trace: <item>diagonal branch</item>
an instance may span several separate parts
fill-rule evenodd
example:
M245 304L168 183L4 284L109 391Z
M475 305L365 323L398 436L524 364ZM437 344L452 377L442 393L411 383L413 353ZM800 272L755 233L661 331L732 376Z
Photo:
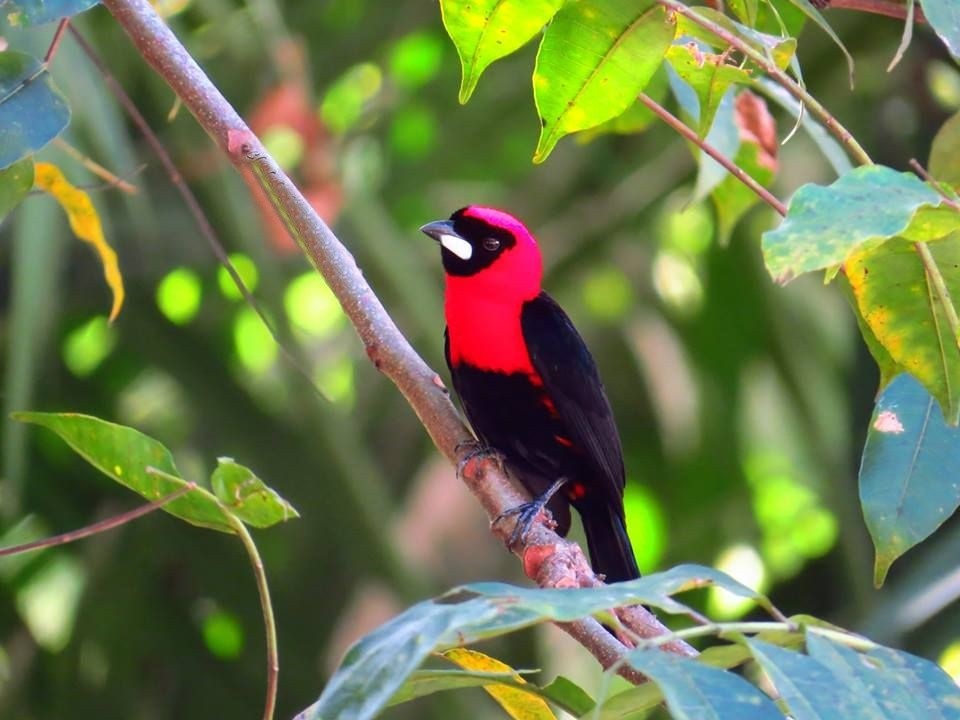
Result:
M373 364L397 385L440 451L453 462L460 462L473 439L453 406L439 376L427 366L403 336L363 276L354 259L307 201L146 0L103 0L105 5L129 36L140 53L171 88L236 167L251 169L293 236L335 294L360 337ZM513 550L523 559L525 572L542 586L565 587L599 584L578 546L564 540L543 525L536 525ZM492 460L467 463L462 478L492 519L527 499ZM560 626L584 645L606 668L611 666L627 649L591 618ZM631 630L641 637L653 637L669 632L651 613L639 607L629 614ZM511 535L512 521L495 524L492 531L504 541ZM674 642L664 647L689 656L696 653L686 643ZM639 674L629 668L620 672L636 683L640 681Z

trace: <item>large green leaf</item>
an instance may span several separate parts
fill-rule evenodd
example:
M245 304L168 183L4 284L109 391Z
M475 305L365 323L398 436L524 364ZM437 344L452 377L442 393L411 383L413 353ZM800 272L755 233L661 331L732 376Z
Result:
M533 79L535 100L542 126L534 161L543 162L563 135L596 126L621 114L631 105L653 76L674 37L676 26L656 0L581 0L564 6L546 30L539 50Z
M89 463L114 480L151 501L159 499L184 487L187 483L180 478L170 451L157 441L131 428L107 422L91 416L69 413L14 412L14 419L43 426L55 432ZM202 488L196 488L184 496L165 504L162 509L192 524L230 533L234 532L229 519L214 496ZM155 469L158 473L148 472L149 467Z
M661 608L673 613L690 613L690 609L672 598L674 594L710 585L723 587L738 595L751 598L761 606L773 610L769 600L722 573L710 568L686 565L633 581L586 589L541 589L523 588L501 583L477 583L454 589L437 599L419 603L363 638L350 649L318 701L298 716L303 720L318 720L322 718L371 718L389 702L408 677L434 651L463 645L504 634L544 621L567 622L625 605L640 604Z
M702 52L692 43L681 45L672 45L664 56L679 77L683 79L696 93L699 103L697 128L698 133L702 138L709 130L718 107L728 88L734 84L747 84L750 80L750 75L746 70L728 63L725 56Z
M935 190L914 175L877 165L858 168L826 187L810 184L802 186L792 198L787 216L778 228L764 233L762 240L763 254L768 271L779 282L784 283L803 273L840 264L855 250L865 250L895 236L903 236L915 240L933 240L960 227L960 213L931 211L941 206L943 199Z
M703 718L728 718L740 720L782 720L783 716L772 701L758 689L739 676L704 664L693 659L684 658L657 650L635 650L627 655L628 662L656 683L664 697L672 718L679 720L699 720Z
M34 165L32 157L27 157L0 171L0 222L23 200L32 188L34 180Z
M949 118L938 131L933 140L928 163L928 169L931 175L938 181L945 182L956 188L960 188L960 111Z
M891 564L908 550L933 533L960 505L960 486L946 469L960 467L960 428L948 427L933 397L910 374L901 374L887 386L877 401L863 453L859 475L860 497L866 522L876 549L875 584L881 585Z
M55 21L84 11L99 3L99 0L0 0L0 10L6 17L9 24L14 26L25 25L35 25Z
M657 115L643 103L637 100L627 110L616 117L601 124L577 134L577 141L588 142L601 134L630 134L642 132L657 119ZM667 65L662 64L655 73L644 91L646 95L661 105L669 89L667 70Z
M70 112L66 101L39 60L23 53L12 51L0 52L0 129L0 170L7 167L42 148L63 131L69 122Z
M459 99L460 103L466 103L472 94L483 71L493 62L514 52L525 44L544 27L564 4L564 0L441 0L440 7L444 25L456 48L461 61L462 77Z
M817 660L801 653L790 651L758 639L751 639L746 641L755 659L767 674L795 720L849 720L860 717L858 711L862 704L861 699L844 683L825 666Z
M891 720L956 718L960 709L960 688L935 664L900 651L878 648L863 654L813 631L805 634L808 654L828 669L860 702L856 717L860 720Z
M895 240L873 249L856 253L843 265L860 313L872 333L896 364L899 371L907 371L917 378L938 401L949 424L956 425L960 417L960 351L950 329L946 309L914 245L900 240ZM951 297L960 299L960 232L928 245L929 251Z
M224 506L247 524L259 528L265 528L299 516L294 507L266 484L248 468L238 464L229 458L218 458L218 465L211 477L211 485L215 494Z
M960 5L954 0L920 0L924 13L930 25L938 35L954 58L960 60Z

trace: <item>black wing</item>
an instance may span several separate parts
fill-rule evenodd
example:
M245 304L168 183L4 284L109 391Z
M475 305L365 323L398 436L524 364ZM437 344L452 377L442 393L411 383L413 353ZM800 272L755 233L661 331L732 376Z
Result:
M611 408L593 359L583 340L562 308L544 292L525 304L521 316L521 326L532 363L544 382L544 389L552 401L573 445L584 453L587 466L597 476L588 479L591 488L596 488L605 495L604 500L622 514L622 500L625 476L621 444Z

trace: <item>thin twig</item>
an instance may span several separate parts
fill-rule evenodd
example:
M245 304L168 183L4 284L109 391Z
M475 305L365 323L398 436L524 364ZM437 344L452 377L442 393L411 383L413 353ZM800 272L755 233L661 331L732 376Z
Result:
M305 369L280 340L277 332L229 258L228 254L199 203L180 173L168 152L132 100L109 70L97 52L75 27L70 26L70 31L74 39L97 69L118 101L130 117L154 152L196 223L201 233L219 262L226 270L247 304L257 315L287 362L306 379L318 396L322 396L311 374Z
M15 546L0 548L0 557L12 555L40 549L63 545L113 529L152 512L196 488L195 483L189 482L187 485L161 498L131 510L73 531Z
M104 0L104 4L131 38L141 55L172 88L195 118L236 166L251 169L290 231L314 266L319 270L355 328L373 364L397 385L440 451L455 464L465 457L472 437L455 410L438 375L426 365L404 337L365 280L354 259L319 216L146 0ZM473 462L463 472L463 479L492 519L527 499L493 462ZM542 524L536 524L513 551L524 560L527 574L535 578L543 568L561 565L559 549L572 546ZM609 661L610 635L594 622L579 621L563 627L603 663ZM512 532L512 522L496 523L494 533L503 540ZM534 567L525 562L535 549L540 560ZM546 573L545 577L573 578L558 569L556 574ZM614 645L615 652L625 653L626 647ZM590 570L578 547L580 562ZM573 557L572 549L563 558Z
M907 7L895 0L829 0L826 7L834 9L845 9L881 15L897 19L905 20L908 15ZM914 10L914 20L918 23L928 22L919 4Z
M942 186L915 158L911 158L909 162L910 167L917 173L917 175L930 184L932 188L940 194L943 199L944 203L956 211L960 212L960 203L957 198L952 196L945 191Z
M44 65L49 65L52 61L58 51L61 40L70 23L70 18L62 18L58 24L53 37L44 57Z
M769 76L809 109L838 140L841 144L860 165L873 164L869 156L853 136L821 103L761 52L720 25L704 17L678 0L657 0L660 4L676 13L681 14L735 48L752 60Z
M119 177L92 159L85 155L75 148L61 137L54 138L54 144L86 168L92 173L105 181L110 186L132 195L137 194L138 190L137 187Z
M679 119L646 94L642 92L639 97L640 101L683 137L697 145L704 152L725 168L732 175L756 194L782 216L786 216L787 210L785 205L751 176L707 142L699 137L696 132L687 126Z

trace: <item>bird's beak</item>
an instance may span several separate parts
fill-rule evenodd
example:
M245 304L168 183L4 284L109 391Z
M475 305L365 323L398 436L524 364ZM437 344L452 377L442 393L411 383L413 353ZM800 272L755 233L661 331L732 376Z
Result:
M419 228L423 233L437 241L447 250L463 260L470 260L473 250L472 245L455 231L452 220L441 220L429 223Z

